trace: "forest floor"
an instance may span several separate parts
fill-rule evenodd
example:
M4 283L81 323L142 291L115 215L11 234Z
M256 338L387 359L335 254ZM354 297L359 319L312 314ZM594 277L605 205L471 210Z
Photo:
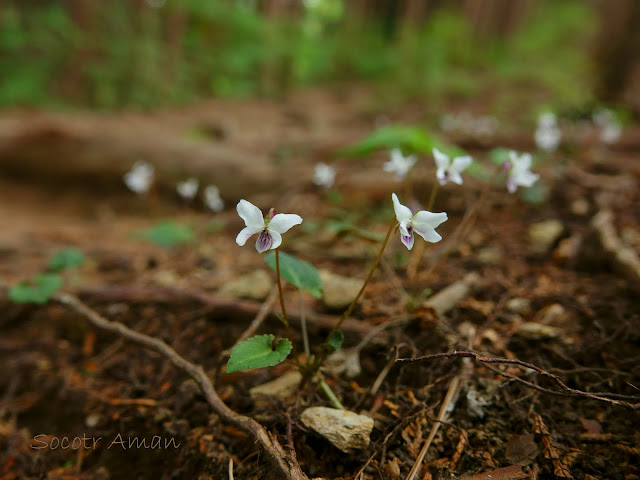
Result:
M216 157L208 160L227 207L220 214L207 211L200 201L186 205L169 187L176 179L167 157L158 169L158 190L145 199L128 192L120 181L122 158L107 159L88 174L63 167L75 153L87 156L87 137L65 136L64 128L39 132L28 142L35 149L23 158L13 152L11 130L0 135L0 279L5 288L46 269L50 257L65 246L81 249L88 259L67 277L64 289L109 319L164 340L181 355L206 369L223 401L233 410L257 420L289 449L310 478L406 479L434 425L440 426L414 478L533 479L640 479L640 273L636 259L640 250L640 171L637 130L630 128L618 144L574 143L535 167L548 194L544 203L532 204L498 186L491 188L460 241L450 242L465 213L476 204L484 184L466 175L464 185L441 187L433 211L446 211L450 219L437 229L445 240L428 246L413 280L405 274L412 258L394 233L379 270L344 330L344 348L351 352L374 327L382 325L359 350L360 372L354 376L326 369L325 379L346 408L374 419L369 447L346 454L302 424L299 416L308 406L332 406L320 389L308 384L285 397L257 402L248 391L295 368L288 362L270 368L225 374L226 351L243 333L265 303L272 312L257 333L285 333L276 316L281 308L269 298L276 278L252 245L237 246L234 239L244 225L233 207L241 197L266 210L300 214L305 221L287 234L282 248L320 268L353 279L364 279L380 245L363 231L383 237L392 215L391 192L405 199L407 190L380 168L389 153L336 161L338 195L328 194L310 183L314 163L335 160L334 151L368 134L381 119L409 123L423 121L429 110L416 105L391 112L376 111L363 92L310 91L285 102L213 102L177 111L109 116L69 112L59 118L81 118L87 135L117 138L145 136L145 143L166 144L208 119L209 135L196 146L200 151L210 145L234 159L250 158L271 168L263 178L250 173L251 161L240 171L216 169ZM227 479L231 458L236 479L282 478L248 433L218 419L193 381L162 356L91 327L80 314L53 300L45 305L13 304L2 288L0 304L0 479ZM193 226L196 234L193 242L165 250L138 235L165 220ZM312 346L320 343L342 312L307 294L301 299L308 316ZM533 150L533 134L511 127L517 140L488 137L478 141L459 135L449 141L465 145L476 159L486 162L489 148L503 146ZM395 357L416 357L459 350L534 364L546 374L516 363L487 363L485 358L432 358L417 362L394 362ZM424 156L416 167L413 194L426 205L434 175L432 158ZM285 286L286 303L292 315L294 355L302 359L298 296L292 286ZM43 121L39 112L2 112L0 124L25 129ZM262 269L273 279L265 290L255 278L245 283L245 295L221 293L224 287ZM429 298L467 279L453 303L437 310ZM57 446L62 437L100 439L84 448ZM52 134L57 148L50 158L32 142L51 142ZM438 415L452 384L459 386L447 401L446 419ZM138 145L125 159L128 166L141 151ZM191 173L185 154L177 171ZM147 440L147 447L128 444L133 437ZM359 229L334 228L339 221ZM32 165L49 165L44 172ZM372 392L377 377L383 382Z

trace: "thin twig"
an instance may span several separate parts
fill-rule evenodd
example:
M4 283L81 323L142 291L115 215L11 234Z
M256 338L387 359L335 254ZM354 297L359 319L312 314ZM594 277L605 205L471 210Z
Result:
M413 480L419 469L426 455L428 449L436 435L441 423L445 422L448 415L453 409L457 399L458 389L460 382L460 378L456 376L452 381L439 411L436 421L433 425L429 434L415 462L406 479L407 480Z
M113 333L132 342L161 354L170 361L173 365L193 378L200 386L209 405L222 420L248 433L258 443L263 447L272 463L289 480L309 480L298 464L286 453L276 438L268 433L263 426L251 418L237 413L230 409L221 399L215 389L211 380L202 367L190 362L181 356L162 340L147 335L130 329L121 323L109 321L72 295L63 293L56 293L53 299L66 306L82 316L97 328Z
M416 276L418 268L423 258L426 247L426 242L418 242L415 250L408 263L406 272L409 280L413 282ZM425 210L432 211L437 193L439 188L439 181L436 181L432 187L429 199Z
M507 359L484 356L474 352L466 351L454 351L423 356L412 358L400 358L395 361L400 362L413 362L433 360L441 358L460 357L472 358L480 362L489 364L493 363L515 365L535 371L541 375L548 378L558 385L562 390L574 396L587 398L634 410L640 409L640 403L634 403L608 398L608 394L602 394L586 392L569 387L557 376L535 365L516 359ZM521 379L517 381L529 386L534 385ZM513 378L508 374L501 372L502 375ZM633 400L640 400L638 397Z

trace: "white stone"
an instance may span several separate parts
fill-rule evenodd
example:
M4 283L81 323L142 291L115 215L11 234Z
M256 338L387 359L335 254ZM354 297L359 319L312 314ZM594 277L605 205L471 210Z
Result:
M336 447L346 453L351 453L355 451L367 448L370 442L370 434L374 426L374 422L372 418L346 410L342 410L325 407L309 407L301 415L300 419L304 425L324 437Z

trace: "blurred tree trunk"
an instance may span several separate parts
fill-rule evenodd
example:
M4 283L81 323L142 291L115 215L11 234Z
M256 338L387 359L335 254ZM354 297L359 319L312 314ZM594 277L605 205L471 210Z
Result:
M601 100L607 102L620 101L625 93L629 93L630 85L634 71L638 69L640 61L640 1L636 0L599 1L597 5L600 16L600 30L595 42L593 54L597 73L596 95ZM640 87L636 85L636 90Z
M270 50L277 52L277 57L276 61L269 65L263 65L260 70L260 91L269 96L281 96L286 94L290 90L293 79L293 63L294 59L290 56L285 56L281 55L279 41L283 41L274 35L274 31L267 26L267 37L265 41L270 45ZM265 17L268 23L276 23L280 20L288 21L290 26L296 26L298 22L293 21L304 13L304 7L301 2L292 2L288 0L266 0L260 4L260 11ZM295 43L295 37L288 40ZM295 35L295 30L291 30L291 35Z
M60 75L56 80L56 89L61 96L74 99L78 102L83 103L87 102L91 99L87 96L89 81L86 75L86 66L95 53L92 51L90 37L95 28L95 0L67 0L66 9L70 18L75 25L77 33L81 36L81 40L70 54L67 63L63 65Z
M174 10L169 13L166 26L166 42L169 60L165 73L169 81L169 85L177 86L177 82L180 76L180 72L182 65L183 45L183 41L189 18L188 13L184 10Z
M495 36L506 37L512 34L517 28L531 9L532 5L532 0L465 0L463 4L463 10L472 24L479 38L486 39Z

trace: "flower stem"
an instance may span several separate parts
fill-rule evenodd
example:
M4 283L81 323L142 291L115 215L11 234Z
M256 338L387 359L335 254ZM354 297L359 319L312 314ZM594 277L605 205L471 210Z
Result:
M306 317L304 307L302 295L302 291L298 288L299 306L299 310L303 340L303 345L305 354L307 358L310 358L310 350L308 334L307 329Z
M436 196L439 188L439 183L440 182L436 181L433 186L431 191L429 200L426 209L427 211L431 211L434 205Z
M374 263L369 272L369 273L360 290L348 308L343 314L337 323L326 338L325 343L328 344L339 329L344 321L349 317L355 306L361 297L367 285L371 279L376 269L380 262L383 253L389 240L390 236L396 225L396 218L394 216L390 224L385 238Z
M335 408L342 410L345 410L345 408L335 394L324 380L325 379L320 379L320 385L323 391Z
M283 323L285 324L287 338L290 338L289 325L288 319L285 306L281 281L280 275L279 254L279 250L277 247L275 250L276 276L277 278L277 283L279 294L282 316Z

